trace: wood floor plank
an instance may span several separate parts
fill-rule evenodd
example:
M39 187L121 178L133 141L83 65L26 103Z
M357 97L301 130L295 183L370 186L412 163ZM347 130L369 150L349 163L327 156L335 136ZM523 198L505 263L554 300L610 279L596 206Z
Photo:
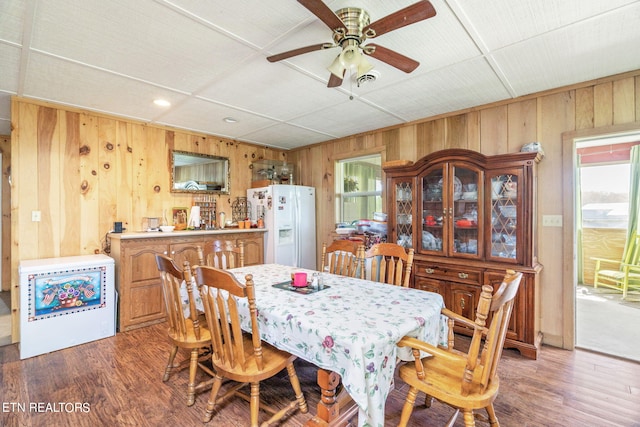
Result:
M118 334L114 337L101 340L20 361L17 345L0 347L0 393L3 405L0 409L0 425L13 427L102 426L157 426L164 425L201 426L208 393L197 395L194 406L186 407L187 371L175 374L166 382L161 381L169 350L165 324L148 327ZM502 426L552 427L581 426L640 427L640 364L584 351L569 351L543 346L538 360L524 359L516 350L505 350L499 370L501 384L495 407ZM249 412L248 404L240 399L234 399L217 410L208 426L217 427L246 426ZM413 427L443 425L453 410L436 401L431 408L416 406L409 425ZM299 359L295 365L312 414L320 397L315 382L317 368ZM284 374L262 383L261 392L265 400L278 406L292 391ZM395 388L387 399L386 426L396 426L408 388L400 379L396 377ZM311 415L296 413L281 425L295 427L302 426ZM464 426L461 417L455 423L456 427ZM79 404L80 410L67 410ZM423 396L418 396L418 403L424 402Z

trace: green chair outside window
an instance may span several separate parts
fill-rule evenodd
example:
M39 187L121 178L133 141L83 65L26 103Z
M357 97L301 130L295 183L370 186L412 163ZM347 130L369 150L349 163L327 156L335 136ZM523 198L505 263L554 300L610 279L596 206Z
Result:
M594 283L594 288L603 287L610 288L622 291L623 295L623 299L626 299L629 291L640 291L640 267L639 263L640 251L640 234L637 234L634 239L634 243L628 247L625 255L622 261L613 260L602 258L593 258L596 262L595 268Z

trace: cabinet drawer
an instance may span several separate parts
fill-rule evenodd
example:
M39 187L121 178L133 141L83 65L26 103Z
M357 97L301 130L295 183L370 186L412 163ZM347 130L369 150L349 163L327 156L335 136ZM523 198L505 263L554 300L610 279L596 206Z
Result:
M416 262L415 274L418 276L429 277L458 282L481 285L482 280L482 270L459 266L450 266L436 265L428 263Z

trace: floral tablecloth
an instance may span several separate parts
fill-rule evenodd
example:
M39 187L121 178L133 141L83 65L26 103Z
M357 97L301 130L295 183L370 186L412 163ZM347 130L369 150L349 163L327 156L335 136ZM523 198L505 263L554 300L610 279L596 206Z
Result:
M252 274L255 285L260 332L262 339L279 348L289 352L322 368L333 371L339 374L346 389L359 407L359 426L383 427L385 401L392 385L397 356L410 361L410 354L399 355L396 344L404 335L411 335L433 344L446 344L447 332L446 320L439 313L444 304L439 294L325 273L322 273L324 284L329 287L318 292L306 295L283 289L276 289L273 285L290 279L292 272L306 271L310 277L314 271L273 264L267 264L229 270L244 284L246 274Z

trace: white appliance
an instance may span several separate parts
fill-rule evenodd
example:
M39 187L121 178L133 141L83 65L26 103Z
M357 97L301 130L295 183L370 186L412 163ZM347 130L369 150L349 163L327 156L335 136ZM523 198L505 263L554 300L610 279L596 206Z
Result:
M100 255L78 256L21 261L19 265L20 289L20 357L22 359L81 344L115 335L116 311L116 293L114 285L114 260L110 256Z
M315 187L288 185L272 185L267 187L247 189L247 200L251 207L250 217L254 221L263 218L267 230L265 238L265 262L316 270L316 231L315 208Z

